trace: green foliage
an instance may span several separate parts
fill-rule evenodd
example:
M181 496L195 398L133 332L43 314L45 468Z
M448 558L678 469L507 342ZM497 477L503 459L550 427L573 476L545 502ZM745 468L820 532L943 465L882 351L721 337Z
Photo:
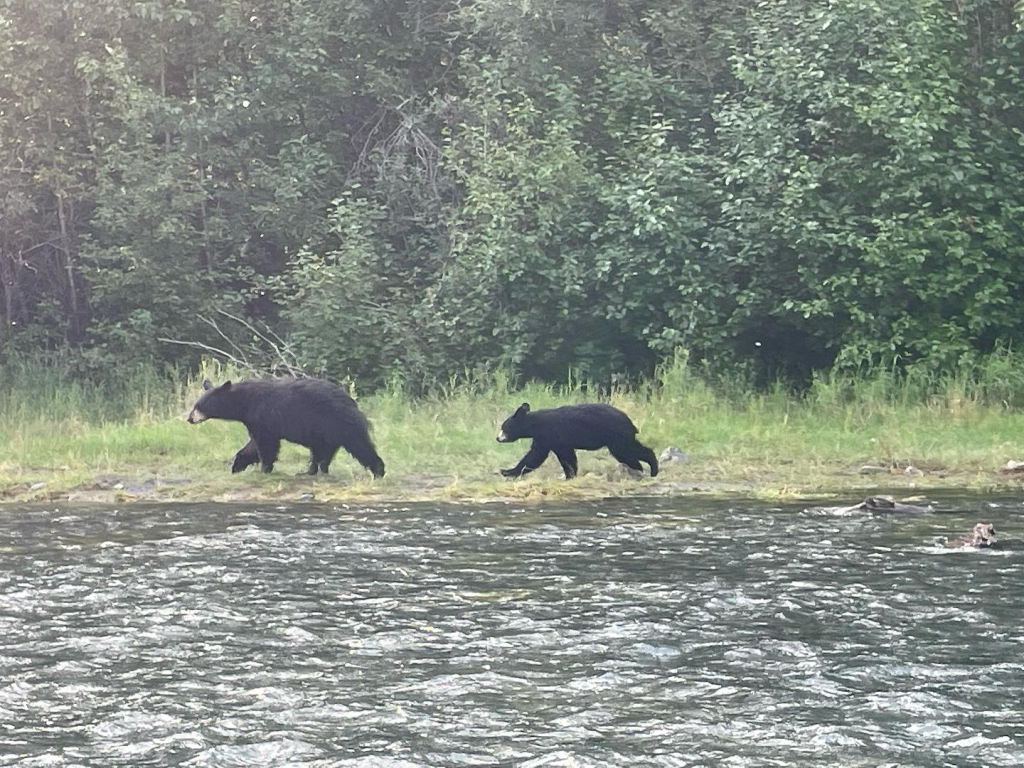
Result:
M968 21L980 23L992 6L979 2L956 18L943 3L855 3L824 7L760 5L752 17L752 47L734 57L741 92L722 100L717 118L724 145L721 229L716 233L744 276L733 312L732 323L760 323L766 316L809 326L823 342L840 349L839 364L855 366L868 359L951 370L963 357L992 348L997 338L1017 339L1023 327L1012 307L1024 286L1016 266L1021 257L1021 163L1008 159L1020 150L1019 107L999 94L1019 70L1016 38L990 38L990 58L974 62L966 55L973 44Z
M223 309L274 329L305 368L374 389L398 380L417 392L442 387L454 377L504 369L514 377L564 381L572 374L604 389L648 377L683 348L716 381L767 384L780 375L809 384L813 372L883 367L900 376L953 375L1022 340L1024 181L1021 4L1010 0L741 3L736 0L484 1L458 6L433 0L257 0L244 6L202 0L8 0L0 11L0 360L57 350L83 374L142 361L196 365L193 350L161 339L229 346L252 344L243 325L220 330L203 320Z
M336 246L322 255L305 249L296 255L287 274L271 283L284 304L283 318L291 329L291 337L308 369L341 378L350 377L375 387L382 385L389 376L421 382L440 372L431 357L430 343L435 337L436 319L416 294L430 284L423 273L428 272L435 251L426 247L415 253L399 253L387 236L388 210L349 193L336 201L330 217L331 233L336 239Z

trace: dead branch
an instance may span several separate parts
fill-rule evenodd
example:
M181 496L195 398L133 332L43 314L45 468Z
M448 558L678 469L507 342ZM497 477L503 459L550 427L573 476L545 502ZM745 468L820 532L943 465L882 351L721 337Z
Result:
M236 341L223 329L215 318L197 315L197 319L214 330L226 343L224 348L198 341L159 337L160 342L185 346L208 353L230 364L256 375L286 375L298 378L311 377L302 366L290 345L263 322L263 330L244 318L223 310L217 310L217 314L236 323L251 336L252 342L247 345Z
M212 354L236 366L254 373L260 373L249 364L249 363L234 356L228 352L219 348L201 342L158 337L158 341L166 343L184 346L198 349Z

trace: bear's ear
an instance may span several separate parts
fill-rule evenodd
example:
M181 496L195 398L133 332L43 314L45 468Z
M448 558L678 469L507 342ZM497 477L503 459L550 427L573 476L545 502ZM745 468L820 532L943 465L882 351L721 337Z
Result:
M517 416L524 416L530 412L530 405L524 402L517 410L514 415Z
M226 391L231 389L232 384L233 383L229 380L222 385L221 385L220 389Z
M207 391L213 388L212 384L208 379L204 379L202 386L203 386L204 391Z

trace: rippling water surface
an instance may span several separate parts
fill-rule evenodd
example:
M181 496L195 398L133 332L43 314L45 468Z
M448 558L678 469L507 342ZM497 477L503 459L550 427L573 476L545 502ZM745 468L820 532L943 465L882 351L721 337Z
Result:
M1024 550L1021 500L944 499L955 512L897 516L790 505L773 509L755 501L631 500L562 506L245 507L201 505L0 508L0 766L349 766L1024 765ZM987 551L943 549L936 537L968 531L978 519L994 523L1006 547Z

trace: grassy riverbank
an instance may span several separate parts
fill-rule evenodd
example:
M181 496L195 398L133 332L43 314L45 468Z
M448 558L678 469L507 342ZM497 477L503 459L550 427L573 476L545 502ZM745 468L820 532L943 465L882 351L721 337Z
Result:
M554 458L527 480L509 482L497 475L498 468L513 466L529 444L499 445L494 438L499 423L523 400L536 408L591 399L579 386L513 388L501 377L485 382L455 383L433 398L412 398L397 388L359 398L361 408L371 417L378 450L387 463L388 475L377 483L344 453L339 453L328 479L298 476L306 467L307 451L285 443L275 474L228 474L229 460L247 438L242 425L212 421L194 427L183 421L205 375L217 382L234 373L212 366L197 376L164 377L142 370L115 384L96 386L76 383L50 369L11 367L0 384L0 500L71 500L270 499L364 500L577 498L631 494L743 493L779 497L832 493L855 499L878 487L911 495L917 489L941 487L1017 487L1024 477L999 471L1009 459L1024 460L1024 418L1015 399L1024 389L1024 365L1004 355L946 378L901 378L882 372L819 381L803 396L779 391L756 394L710 383L681 362L663 371L656 381L632 390L613 392L608 399L631 415L641 431L641 439L659 453L669 444L682 448L689 460L665 465L657 478L630 478L605 452L580 452L580 478L564 483Z

